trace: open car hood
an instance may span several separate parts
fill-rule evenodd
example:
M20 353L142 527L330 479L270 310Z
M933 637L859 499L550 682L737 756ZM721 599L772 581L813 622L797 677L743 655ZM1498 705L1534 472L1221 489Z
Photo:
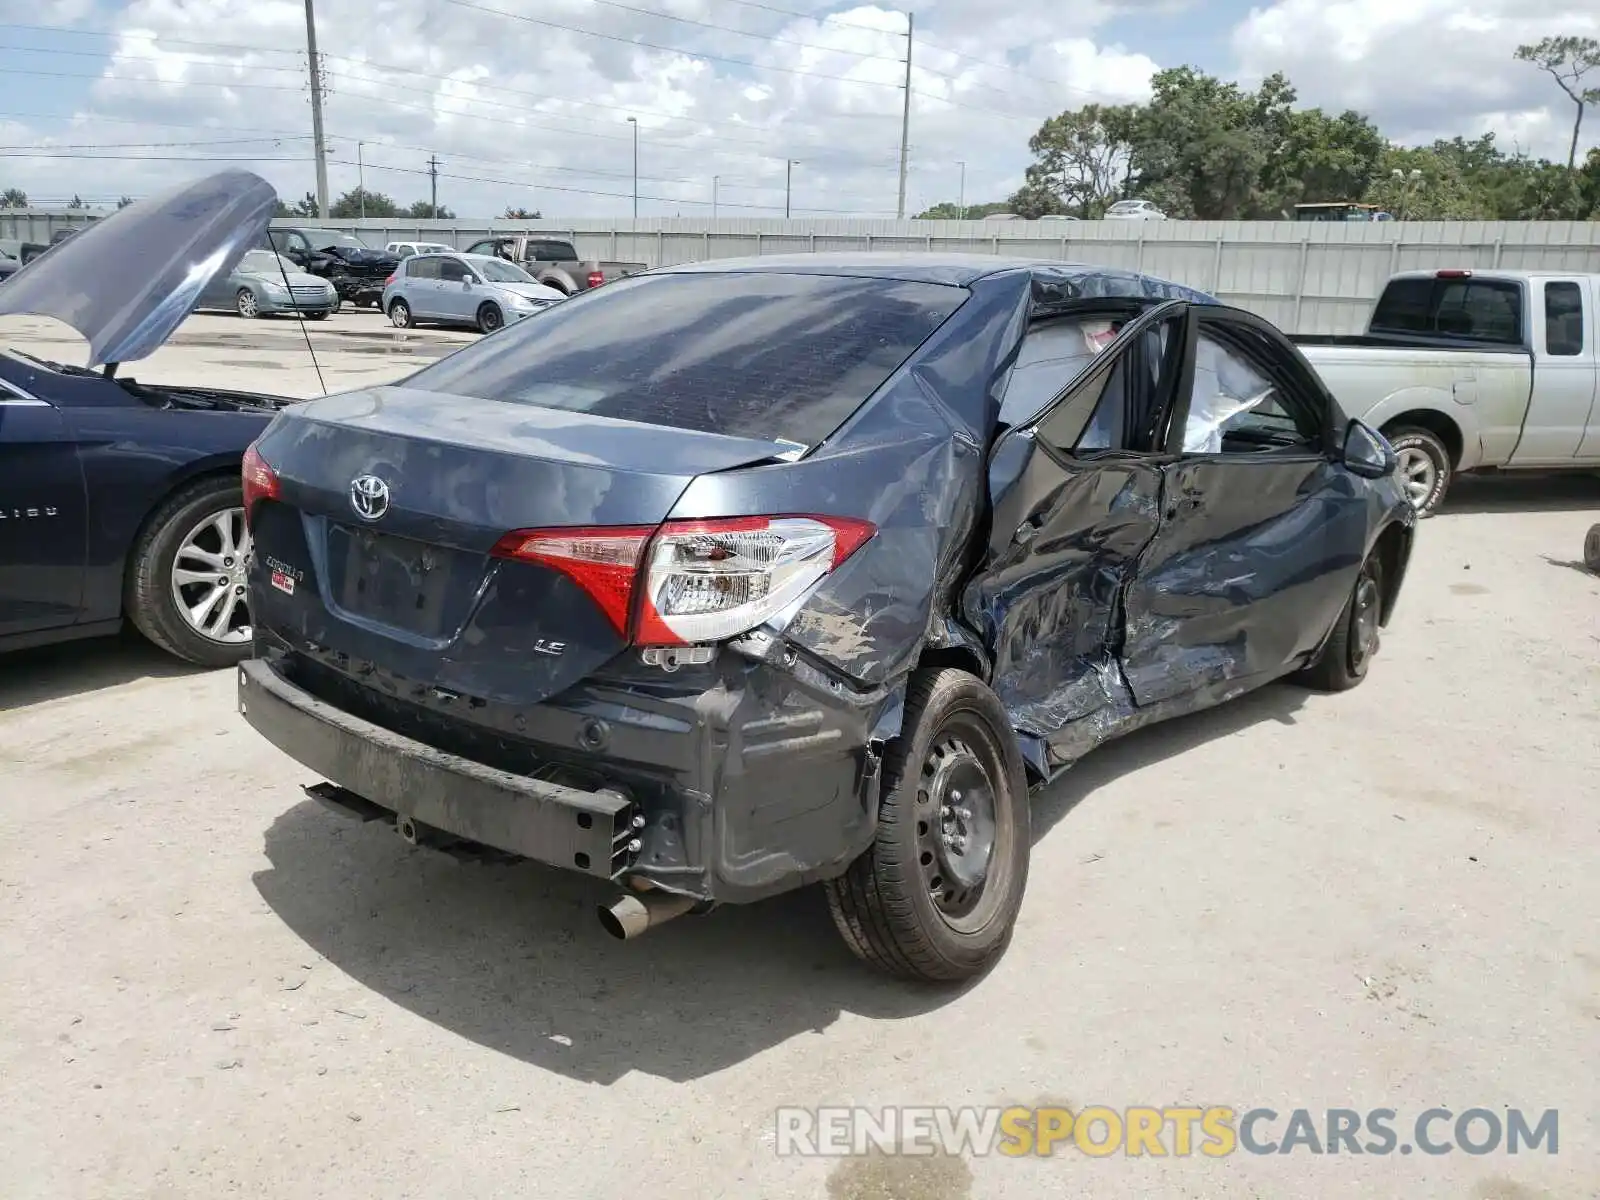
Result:
M278 202L274 189L262 178L246 171L225 171L159 193L102 219L55 246L7 279L0 293L0 315L52 316L73 328L90 342L89 367L140 360L158 349L191 312L209 282L231 271L248 249L262 238Z

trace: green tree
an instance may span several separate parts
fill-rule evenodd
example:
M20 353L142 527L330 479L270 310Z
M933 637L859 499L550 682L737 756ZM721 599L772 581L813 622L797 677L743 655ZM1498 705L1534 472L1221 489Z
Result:
M541 213L537 210L530 210L521 207L509 206L504 213L504 219L511 220L536 220L541 219Z
M330 205L330 217L338 219L355 219L364 215L368 217L391 218L400 215L400 208L389 196L357 187L347 191Z
M1333 117L1319 109L1296 110L1288 114L1286 139L1276 153L1269 153L1262 175L1260 209L1288 216L1295 204L1360 199L1379 169L1386 143L1379 129L1368 117L1350 110Z
M75 193L66 207L70 210L81 210L88 207L78 194Z
M1011 211L1005 201L966 205L964 210L958 202L945 201L931 206L922 212L915 215L913 219L924 220L978 220L994 213Z
M129 206L135 202L131 196L124 194L118 199L116 207L120 210Z
M28 198L26 192L18 188L10 187L0 194L0 207L11 208L24 208L28 206Z
M296 202L290 215L303 218L317 218L319 214L319 207L315 195L308 191L301 200Z
M456 214L442 204L436 207L429 201L419 200L411 205L406 211L404 215L414 219L432 219L445 220L454 219Z
M1561 89L1575 104L1576 111L1567 164L1569 172L1575 169L1577 148L1586 105L1600 101L1600 87L1584 87L1583 82L1588 74L1600 67L1600 40L1586 37L1548 37L1537 43L1520 45L1514 54L1518 60L1531 63L1551 75Z
M1064 212L1091 219L1099 217L1110 202L1118 197L1120 185L1126 179L1138 116L1133 106L1104 106L1092 104L1048 118L1028 143L1036 161L1027 168L1027 181L1015 198L1018 214L1033 217ZM1022 208L1034 210L1024 215Z

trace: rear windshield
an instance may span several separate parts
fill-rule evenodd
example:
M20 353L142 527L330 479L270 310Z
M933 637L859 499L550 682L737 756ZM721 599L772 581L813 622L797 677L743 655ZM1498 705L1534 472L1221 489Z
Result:
M603 286L444 359L407 380L405 386L700 431L816 445L873 393L968 297L964 288L883 279L755 272L639 276Z
M1387 285L1374 310L1369 327L1370 333L1434 336L1518 345L1523 341L1521 287L1509 280L1484 280L1467 277L1423 278L1394 279Z

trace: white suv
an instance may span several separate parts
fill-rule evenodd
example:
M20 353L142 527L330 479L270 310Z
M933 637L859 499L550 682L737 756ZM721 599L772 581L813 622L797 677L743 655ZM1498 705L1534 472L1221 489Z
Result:
M425 242L413 242L391 241L386 244L385 252L403 259L420 254L447 253L455 253L455 248L441 243Z

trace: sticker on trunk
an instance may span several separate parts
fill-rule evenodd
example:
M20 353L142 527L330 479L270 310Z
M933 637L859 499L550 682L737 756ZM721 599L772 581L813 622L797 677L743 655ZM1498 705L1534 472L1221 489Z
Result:
M273 587L289 595L293 595L295 590L295 580L293 576L285 571L274 569L271 573L270 580Z

